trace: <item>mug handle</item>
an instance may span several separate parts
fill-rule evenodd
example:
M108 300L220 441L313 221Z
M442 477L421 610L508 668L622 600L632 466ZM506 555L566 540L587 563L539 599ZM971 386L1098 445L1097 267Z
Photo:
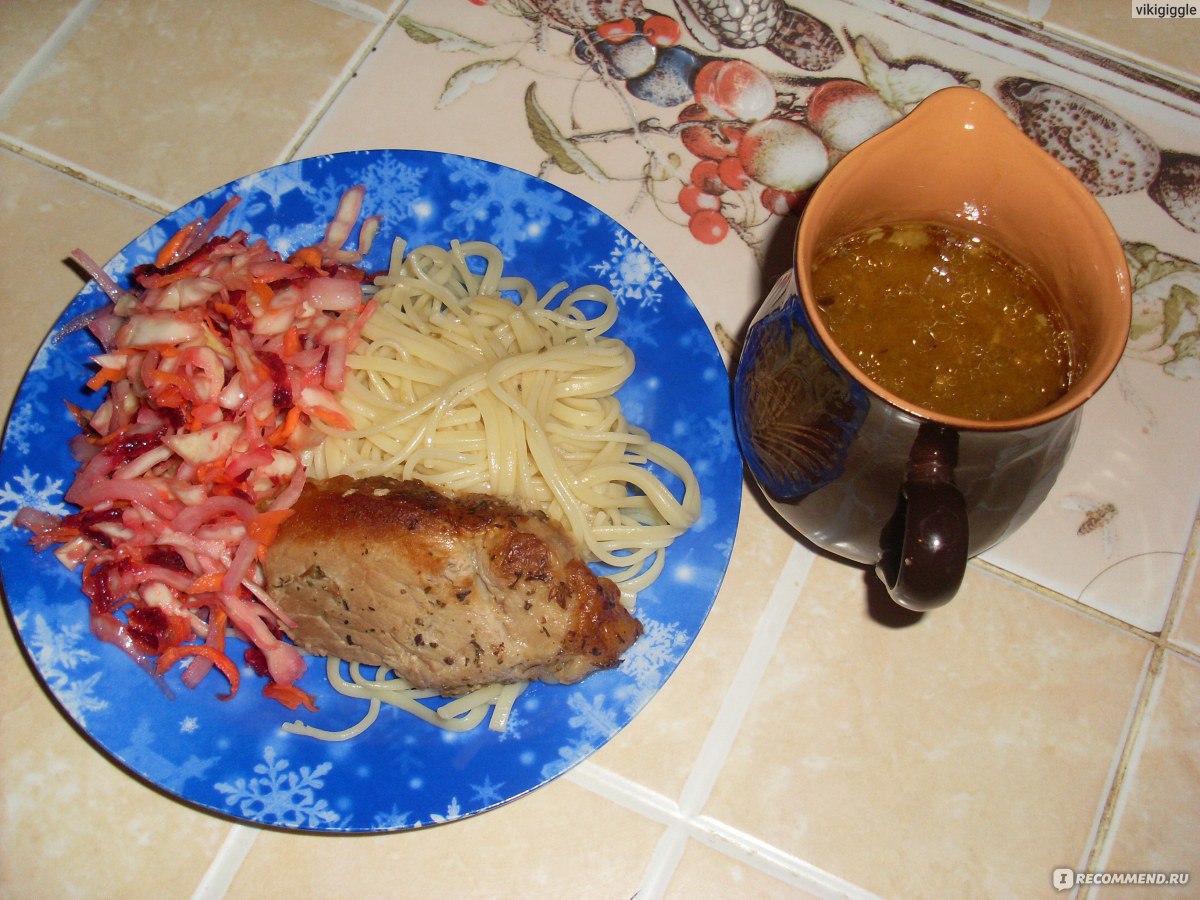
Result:
M954 466L957 461L958 432L926 422L921 425L911 450L906 479L901 489L900 501L893 519L884 530L876 572L894 601L910 610L925 611L944 605L956 594L965 573L969 535L965 500L953 482Z

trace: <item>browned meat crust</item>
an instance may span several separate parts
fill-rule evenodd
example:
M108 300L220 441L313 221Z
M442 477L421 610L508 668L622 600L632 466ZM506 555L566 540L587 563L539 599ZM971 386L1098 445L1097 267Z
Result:
M370 664L384 663L414 685L453 695L483 684L533 680L571 684L596 670L613 667L641 633L641 626L619 602L619 590L609 579L596 576L580 558L577 547L561 527L541 513L530 514L504 500L481 494L446 495L420 482L378 477L359 480L342 477L307 485L264 560L268 588L295 624L288 635L309 652Z

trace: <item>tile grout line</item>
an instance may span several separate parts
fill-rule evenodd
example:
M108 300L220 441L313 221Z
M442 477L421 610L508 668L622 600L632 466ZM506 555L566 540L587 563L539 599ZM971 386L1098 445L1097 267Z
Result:
M1145 744L1149 721L1161 694L1167 651L1165 647L1155 647L1150 663L1150 671L1137 699L1133 722L1122 746L1116 777L1106 799L1097 833L1085 865L1085 871L1100 871L1109 858L1122 811L1128 798L1127 779L1130 772L1136 768ZM1089 896L1096 894L1094 886Z
M674 802L665 796L607 768L585 761L564 774L565 779L650 820L681 829L698 842L792 886L829 898L873 898L874 894L843 880L748 833L708 816L686 817Z
M1009 582L1016 586L1029 590L1043 598L1096 621L1124 632L1155 645L1171 643L1166 636L1166 624L1162 633L1152 632L1051 588L985 560L975 558L968 562L982 572ZM1195 655L1186 649L1172 645L1172 649L1180 649L1186 654ZM1173 598L1168 607L1168 613L1175 602Z
M864 900L878 896L866 889L838 877L761 839L708 816L698 816L693 820L692 837L712 849L739 860L752 867L769 874L793 886L825 898L852 898Z
M781 635L816 555L798 542L791 551L781 571L762 615L680 794L678 809L684 822L691 822L707 801L736 738L754 695L768 668ZM689 829L678 822L671 825L660 839L643 876L638 897L661 897L674 873L687 841Z
M88 21L102 0L82 0L76 4L52 33L22 66L0 93L0 119L8 114L31 84L53 60L67 43Z
M312 4L326 8L332 11L341 13L363 21L375 23L379 22L386 14L357 0L309 0Z
M1122 791L1130 762L1131 747L1136 742L1147 709L1147 699L1157 681L1158 664L1161 648L1152 645L1141 667L1120 733L1105 782L1100 792L1100 799L1091 828L1080 856L1074 864L1080 871L1090 871L1094 865L1098 849L1103 846L1111 830L1112 811Z
M348 61L309 114L276 158L277 163L287 162L295 158L300 148L320 123L346 87L400 16L410 0L400 0L391 11L379 14L372 19L377 25L362 43L356 56ZM321 4L336 9L333 5Z
M1185 562L1166 613L1161 634L1155 636L1147 674L1140 687L1112 781L1109 787L1085 865L1088 871L1099 871L1108 861L1120 822L1121 815L1129 796L1127 781L1130 772L1136 769L1147 738L1150 720L1161 693L1169 653L1174 653L1193 662L1200 662L1200 654L1174 643L1170 637L1181 615L1192 587L1200 571L1197 555L1200 551L1200 513L1194 520L1192 532L1185 551ZM1094 887L1088 896L1096 894Z
M232 882L257 838L258 832L254 827L238 824L233 824L209 865L192 895L192 900L218 900L226 895Z
M160 216L165 216L179 206L144 193L137 189L116 181L21 140L10 134L0 132L0 147L34 163L38 164L119 199L132 203Z

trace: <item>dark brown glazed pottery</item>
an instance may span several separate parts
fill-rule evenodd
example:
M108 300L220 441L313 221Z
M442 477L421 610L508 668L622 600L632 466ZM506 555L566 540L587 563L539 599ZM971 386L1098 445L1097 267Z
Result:
M735 421L747 466L775 509L809 541L850 560L873 565L895 601L911 609L925 610L947 603L959 588L967 559L991 547L1026 521L1046 496L1068 456L1083 405L1111 375L1125 347L1131 316L1130 280L1122 246L1097 201L1069 171L1029 140L986 95L969 88L950 88L933 94L901 121L848 154L817 187L803 215L797 238L794 272L780 279L755 315L742 351L734 386ZM877 386L835 345L818 315L811 292L810 263L820 249L868 226L914 221L971 230L993 241L1036 271L1060 302L1076 345L1081 371L1066 395L1034 414L1005 421L979 421L935 414Z

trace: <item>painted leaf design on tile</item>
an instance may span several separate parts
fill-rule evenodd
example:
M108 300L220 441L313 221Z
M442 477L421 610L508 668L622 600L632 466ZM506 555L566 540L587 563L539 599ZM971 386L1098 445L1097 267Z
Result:
M864 76L864 81L880 95L888 105L897 110L908 111L926 97L940 89L960 84L978 85L962 73L924 59L896 60L884 55L866 35L851 38L851 44Z
M536 96L536 83L531 83L525 93L524 103L526 116L531 134L539 147L548 154L552 163L569 174L584 174L598 182L606 181L607 177L597 164L572 141L567 140L539 103Z
M1133 288L1133 318L1128 352L1133 356L1162 366L1164 373L1180 379L1200 379L1200 266L1194 261L1163 252L1148 243L1126 242L1125 247Z
M491 81L504 64L501 60L487 60L467 65L453 73L447 81L443 91L435 105L435 109L443 109L463 95L473 87Z
M396 24L405 31L408 36L419 43L434 45L443 52L464 51L480 54L490 52L492 47L457 32L447 29L420 23L407 16L400 16Z

